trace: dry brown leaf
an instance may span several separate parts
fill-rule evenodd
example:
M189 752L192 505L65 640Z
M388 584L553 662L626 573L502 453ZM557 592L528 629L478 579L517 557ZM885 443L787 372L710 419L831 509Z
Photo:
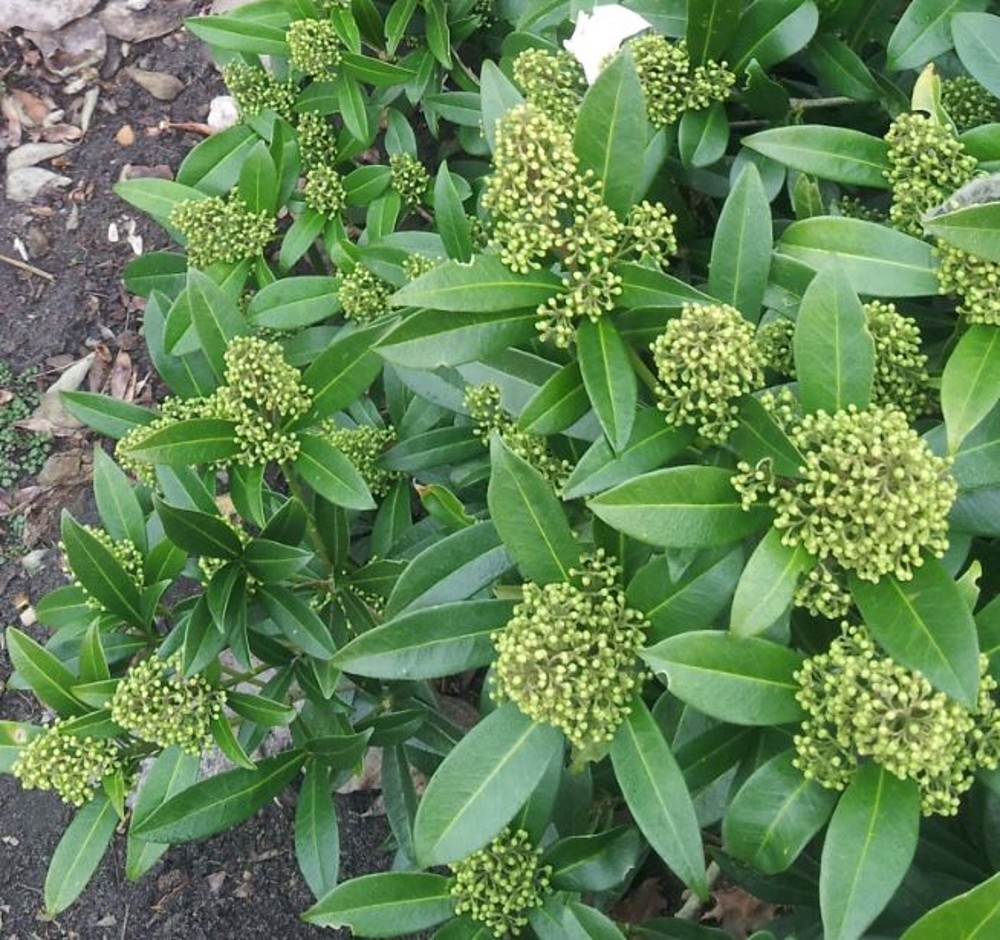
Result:
M90 476L89 468L85 464L82 450L80 448L50 454L37 477L38 484L43 487L64 486L73 486L86 483Z
M88 390L92 392L99 392L103 390L111 373L113 357L111 351L105 343L101 342L94 347L94 359L87 377Z
M702 915L701 921L715 921L720 928L737 940L744 940L755 931L763 927L774 919L778 907L754 897L738 886L732 885L715 888L711 894L715 903L713 908Z
M39 136L44 141L56 143L62 143L76 141L81 139L83 135L82 129L74 125L60 123L42 129Z
M135 393L136 377L130 356L120 349L115 358L110 377L110 393L113 398L128 402L132 401Z
M17 109L19 119L24 126L31 127L37 127L43 125L48 116L55 108L55 104L51 100L47 101L23 89L15 88L10 93L13 106Z
M64 410L59 393L78 389L85 380L96 356L92 353L67 368L61 375L42 395L39 405L28 419L17 423L17 426L40 433L47 433L57 436L65 436L73 434L84 425Z
M667 905L659 879L655 877L645 879L626 894L613 910L614 919L623 923L632 924L640 923L662 914L666 911Z
M13 99L8 95L3 95L0 99L0 108L4 121L3 135L0 143L10 148L20 146L22 139L22 126L18 110L14 104Z

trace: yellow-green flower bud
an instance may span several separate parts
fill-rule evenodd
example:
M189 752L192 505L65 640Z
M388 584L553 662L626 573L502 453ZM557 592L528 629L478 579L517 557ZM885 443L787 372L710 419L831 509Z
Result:
M912 420L927 410L930 378L927 369L927 356L922 352L920 331L915 321L899 313L893 304L874 300L864 306L867 328L874 342L875 352L875 373L872 391L872 404L896 407Z
M599 550L595 555L582 558L581 569L570 571L570 581L544 584L525 583L522 598L506 627L493 636L497 652L494 693L498 700L512 700L526 716L562 730L582 760L595 759L601 755L629 712L631 696L642 675L635 659L644 638L646 623L640 613L628 608L623 590L619 586L621 567Z
M290 81L280 82L264 70L239 61L233 61L226 65L223 71L224 82L236 101L242 119L254 117L270 109L286 120L293 120L293 109L298 90L296 84Z
M763 386L765 361L764 354L754 341L754 327L733 307L723 304L685 304L679 317L669 321L666 329L651 346L660 384L657 390L659 408L665 413L668 423L674 426L693 425L708 440L722 444L737 424L737 398Z
M308 169L304 191L306 206L329 218L338 217L346 202L346 192L340 175L330 164L320 164Z
M132 666L119 683L110 705L112 720L138 738L166 748L175 745L189 754L199 754L212 744L211 723L221 714L225 699L224 691L216 689L201 676L184 677L181 657L179 653L165 661L154 655Z
M216 263L224 262L233 263L259 255L276 235L275 219L267 212L253 213L238 196L232 195L227 198L215 196L199 200L186 200L176 203L170 211L169 223L186 237L189 263L196 268L204 268Z
M121 768L120 748L115 740L76 736L62 731L63 721L58 720L29 742L13 764L12 772L24 789L55 790L64 802L79 807L92 800L103 779Z
M350 273L343 274L339 291L339 297L344 315L347 319L362 323L371 321L390 312L389 299L393 292L392 286L383 280L359 262Z
M763 355L766 368L782 376L795 378L793 351L795 323L780 316L759 326L755 338L756 345Z
M551 867L539 864L543 849L532 844L528 832L506 829L487 846L452 866L454 878L451 888L457 916L465 915L485 926L497 940L519 936L527 923L530 912L543 904L552 889L550 883Z
M582 67L574 56L563 50L552 52L541 49L530 49L522 52L515 58L513 66L514 79L523 91L527 101L539 110L549 115L565 127L572 129L575 123L577 112L588 87Z
M398 153L390 156L391 186L400 196L404 204L411 205L419 205L424 199L430 183L430 178L428 172L416 157L405 153Z
M969 323L1000 326L1000 263L983 259L939 239L935 249L941 260L938 275L941 294L955 294L961 299L956 311Z
M997 121L1000 116L1000 101L973 78L969 76L962 76L944 80L941 86L941 104L960 131Z
M396 434L392 428L380 428L364 425L353 428L338 428L331 420L323 424L323 433L331 443L347 457L360 473L372 494L377 497L384 496L395 482L403 476L398 472L384 469L380 462L383 453L396 442Z
M297 133L299 149L303 165L307 170L323 165L332 167L336 160L336 134L334 128L324 115L313 111L306 111L297 116Z
M327 19L303 19L291 23L287 29L286 38L290 52L290 61L292 66L304 74L319 80L330 80L336 77L338 67L342 58L341 42L333 23Z

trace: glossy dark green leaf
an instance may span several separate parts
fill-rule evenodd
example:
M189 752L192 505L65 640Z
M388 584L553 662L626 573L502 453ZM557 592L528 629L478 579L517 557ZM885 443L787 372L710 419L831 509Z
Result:
M783 544L781 531L772 528L755 548L744 569L734 595L729 629L736 636L747 637L763 634L781 618L791 605L799 577L813 562L801 545L790 547Z
M494 435L490 448L492 471L489 482L487 499L492 521L505 545L526 577L539 584L567 580L570 569L578 563L580 551L563 510L550 484L528 463L509 449L498 436Z
M678 149L684 166L692 168L711 167L724 155L729 139L729 124L725 108L721 102L714 102L706 108L696 111L687 111L682 115L678 128Z
M350 509L364 510L375 508L375 503L359 471L329 440L318 435L304 434L300 437L300 452L294 463L295 470L309 486L324 498L337 505Z
M236 736L231 724L225 715L219 714L211 718L210 727L213 741L224 756L236 766L251 770L255 770L255 765L243 748Z
M400 933L411 934L439 924L452 916L454 901L450 891L450 880L443 875L419 872L384 872L355 878L336 887L301 915L304 921L326 927L348 927L356 936L375 937L398 937Z
M902 582L893 577L883 576L876 584L853 576L850 581L851 592L873 637L895 661L922 674L937 688L971 709L975 708L979 683L979 648L975 624L958 586L937 559L927 559L921 567L914 569L912 580Z
M235 457L240 449L236 439L236 424L232 421L214 418L194 418L177 422L151 432L126 451L135 458L153 463L179 467L209 464L216 461L222 461Z
M86 711L84 705L72 692L73 686L77 684L77 679L54 655L25 634L13 627L7 627L6 640L11 663L40 701L62 715L77 715Z
M848 185L884 189L890 188L885 175L889 168L887 144L880 138L851 128L817 124L807 124L768 129L743 138L744 145L790 168L824 179Z
M901 940L940 940L946 936L953 940L989 940L1000 932L1000 873L992 877L971 889L950 899L923 916L903 934Z
M243 161L258 139L250 127L241 123L208 137L189 151L177 169L176 182L188 186L197 188L200 192L220 196L227 194L238 180Z
M373 134L366 106L367 102L365 94L360 84L343 71L336 79L338 94L339 113L343 120L346 131L360 144L368 144ZM349 202L355 205L359 201L357 191L350 193Z
M754 165L747 163L724 204L713 237L708 286L709 292L719 300L736 308L752 323L758 320L770 268L772 237L772 224L769 204L759 173Z
M953 47L952 22L956 14L986 10L989 0L913 0L904 10L889 39L887 47L888 68L894 70L917 69Z
M495 313L535 307L544 303L558 292L561 282L555 275L543 270L522 274L513 273L494 255L476 255L470 263L464 264L454 261L447 261L406 285L394 294L391 301L394 306L426 307L434 310L470 313Z
M340 308L337 292L338 283L335 278L324 276L298 276L273 282L255 294L248 305L247 316L250 321L260 326L284 330L291 330L321 322L334 315Z
M807 45L816 31L819 18L817 7L813 0L754 0L740 18L734 40L725 51L725 57L734 71L741 72L754 58L764 70L789 57Z
M317 898L324 896L336 886L338 880L340 847L338 820L332 796L329 768L315 759L307 762L296 806L294 834L295 853L300 872L310 889Z
M952 18L951 29L956 51L966 69L980 84L995 96L1000 96L1000 17L989 13L960 13Z
M380 372L382 363L373 348L386 331L385 325L377 324L339 334L303 373L302 382L312 390L313 403L308 417L310 421L325 418L346 407L364 392Z
M766 460L779 476L798 477L805 462L804 458L777 422L756 397L748 395L739 400L738 427L730 433L729 445L741 459L754 465Z
M185 21L187 28L200 39L212 46L222 49L288 58L289 48L285 39L285 30L277 26L244 18L218 15L190 18Z
M641 651L640 655L654 672L666 674L671 693L686 703L712 717L737 725L763 725L780 724L801 720L803 712L795 696L799 686L792 676L804 660L802 654L764 639L737 637L721 631L707 630L682 633Z
M214 558L233 559L241 556L243 552L242 542L232 527L219 516L195 510L170 505L162 500L156 499L154 504L168 538L185 551Z
M192 187L169 180L150 178L121 181L113 186L114 193L127 202L149 215L162 225L168 225L171 212L174 206L184 201L206 199L209 195Z
M472 433L472 429L466 425L433 429L401 441L383 454L381 464L388 469L409 473L436 467L459 463L476 457L483 453L482 441Z
M875 371L875 353L874 342L866 327L865 314L860 301L843 274L833 268L819 272L810 284L803 297L793 336L793 350L802 406L807 413L822 410L830 414L846 409L852 405L864 410L870 402Z
M119 439L135 427L144 426L155 420L157 416L155 412L114 398L108 395L78 391L60 393L60 401L71 415L103 435Z
M239 197L254 214L265 212L271 214L276 210L277 206L279 184L277 170L266 143L260 140L247 154L240 169L237 190Z
M522 714L511 702L491 713L462 738L441 764L429 782L421 800L414 825L414 840L417 859L423 865L449 864L488 844L512 818L542 777L552 756L564 747L564 736L553 727L536 723Z
M434 205L437 230L441 237L450 258L467 263L472 258L473 246L470 222L448 167L447 161L443 161L439 167L434 186Z
M619 303L622 308L629 310L645 308L681 308L685 302L711 303L712 297L678 279L658 270L633 263L622 263L614 267L613 271L622 278L622 292Z
M486 665L496 657L491 636L505 627L513 612L512 602L497 600L471 600L418 609L399 615L353 639L333 656L333 665L355 675L400 680L438 678L460 673Z
M786 870L826 822L836 805L839 795L837 791L826 789L814 780L808 780L792 763L795 751L783 751L765 763L753 773L736 794L726 811L723 826L723 844L727 852L749 863L758 870L767 874L774 874Z
M869 101L878 98L879 89L866 64L847 43L832 33L822 33L814 37L806 52L809 63L819 78L821 89L829 95L840 95L859 101Z
M394 63L383 61L375 56L359 55L348 53L342 57L342 68L344 72L360 82L380 87L404 84L413 78L413 72Z
M634 696L628 717L618 730L611 745L611 758L617 780L630 812L652 847L674 873L698 896L707 897L708 892L700 832L693 804L680 768L660 730L641 698Z
M495 148L496 123L506 112L524 101L520 92L492 60L487 59L483 62L480 79L483 132L491 151Z
M553 883L557 889L577 892L610 890L623 883L627 877L637 866L641 855L642 840L637 830L630 827L619 827L598 834L572 837L560 840L547 850L542 863L552 866Z
M103 527L114 540L130 540L141 552L145 551L147 544L145 518L137 497L126 475L105 452L101 447L95 447L93 469L94 494Z
M493 583L514 564L492 522L482 522L461 528L433 544L414 557L396 583L386 605L386 616L390 618L405 612L466 599Z
M912 780L900 780L873 762L861 765L837 805L824 842L821 862L820 901L825 937L831 940L857 940L890 900L910 866L917 844L920 816L920 793L918 785Z
M295 707L258 694L252 694L230 690L227 694L227 706L240 716L255 723L271 727L287 724L294 719L297 713Z
M308 603L288 588L280 585L263 585L258 591L258 596L263 603L268 615L277 625L286 638L305 653L323 660L330 659L337 650L328 627Z
M631 435L636 411L638 388L628 349L611 320L605 316L596 321L586 320L577 328L577 354L584 385L604 433L616 453L621 452L627 445Z
M173 843L199 840L227 829L248 818L282 791L298 772L303 760L302 751L291 750L259 762L254 770L242 768L225 772L201 781L171 797L133 826L132 831L146 840Z
M963 440L986 416L1000 400L1000 384L996 380L1000 365L1000 331L994 326L975 324L969 327L947 360L941 380L941 405L947 430L949 450L955 451Z
M693 65L703 65L713 60L719 60L723 58L722 54L734 36L739 23L741 4L738 0L687 0L685 41Z
M938 291L937 266L930 244L877 223L844 217L818 217L793 223L782 234L778 248L783 253L804 262L817 271L840 267L856 293L884 297L902 297L936 295Z
M634 200L636 186L641 174L648 133L643 92L632 55L626 50L612 59L611 63L604 67L584 96L575 123L574 150L584 171L590 170L602 185L604 202L620 215L624 215Z
M60 913L74 902L89 882L109 846L119 820L113 804L102 792L78 811L62 836L52 856L46 876L43 896L46 910L51 916Z
M655 471L632 479L588 501L588 505L600 519L627 535L653 545L675 548L698 548L727 544L738 541L766 524L768 512L754 508L745 513L731 483L731 473L721 468L704 466L683 466Z
M562 432L584 416L591 407L587 391L583 383L579 362L573 361L554 373L529 400L518 417L518 424L522 429L535 434L548 435Z

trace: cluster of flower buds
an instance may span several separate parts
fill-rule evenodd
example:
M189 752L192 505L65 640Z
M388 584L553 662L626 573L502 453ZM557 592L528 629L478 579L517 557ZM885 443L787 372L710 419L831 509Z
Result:
M344 315L347 319L362 323L369 322L389 313L391 309L389 300L394 291L392 285L382 279L362 264L358 262L352 270L342 275L339 291L339 298Z
M944 80L941 85L941 104L960 132L965 130L996 121L1000 118L1000 101L971 76L960 76Z
M215 688L201 676L184 677L181 658L179 654L165 660L153 655L131 667L119 683L110 704L112 720L137 738L165 747L176 746L189 754L199 754L211 745L213 738L211 728L212 722L221 715L225 700L225 692Z
M987 674L988 658L982 655L977 707L973 712L933 687L921 673L904 668L878 650L865 629L845 624L843 633L825 653L808 658L797 672L797 698L808 716L795 737L796 765L806 777L830 789L843 790L852 780L860 759L869 758L898 778L914 780L920 787L923 814L956 815L961 795L971 787L977 768L995 769L1000 761L1000 717L994 695L998 682Z
M104 778L121 769L121 748L114 739L79 737L65 730L63 721L58 719L29 742L13 764L12 772L24 789L54 790L64 802L79 807L92 800Z
M574 127L578 110L588 86L583 69L576 58L565 50L551 51L540 49L529 49L518 54L513 65L514 80L522 90L528 102L570 130Z
M754 342L755 328L737 309L725 304L688 304L684 305L680 316L669 321L665 331L651 345L659 381L657 390L658 406L665 414L669 424L676 426L692 425L709 441L722 444L737 424L737 399L764 385L765 352Z
M223 79L229 91L235 99L242 119L248 119L259 115L265 111L272 111L286 120L291 120L298 91L296 83L289 81L280 81L264 69L251 66L235 59L223 68Z
M306 204L309 208L329 218L337 218L346 203L346 191L341 177L337 170L329 163L321 163L313 166L307 171L305 185L303 193Z
M314 111L306 111L298 116L296 128L299 150L303 165L308 170L321 166L333 166L336 159L336 134L333 126L324 115Z
M550 877L552 868L540 864L542 849L532 844L529 834L523 830L506 829L487 846L452 866L454 877L451 888L456 916L466 915L486 928L498 940L519 936L527 925L530 912L542 905L551 892Z
M220 262L233 263L259 255L275 237L276 225L273 216L266 211L252 212L237 194L226 197L215 196L196 200L183 200L174 205L169 216L169 223L185 237L189 263L196 268L205 268Z
M344 454L358 470L372 494L377 497L385 496L395 481L401 478L400 472L386 470L380 463L382 454L397 441L395 431L391 428L381 428L365 425L349 428L338 427L331 420L323 424L323 435Z
M499 700L512 700L525 715L560 729L574 747L578 760L592 760L602 755L629 711L632 694L641 677L636 658L645 636L646 623L642 615L628 607L620 583L622 568L601 550L582 559L581 568L570 572L570 580L540 585L528 582L523 588L523 595L506 627L493 636L497 652L494 693Z
M328 81L335 78L342 58L342 45L333 22L328 19L303 19L292 22L287 29L286 38L290 52L290 61L293 67L303 74L317 80Z
M421 162L414 156L404 153L390 155L391 186L400 196L404 204L412 206L418 205L423 202L430 184L430 176Z

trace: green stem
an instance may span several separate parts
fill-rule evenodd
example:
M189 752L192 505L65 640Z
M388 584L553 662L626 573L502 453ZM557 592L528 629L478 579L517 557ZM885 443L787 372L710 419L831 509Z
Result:
M307 532L311 543L315 551L324 561L332 573L334 568L333 561L321 537L316 524L314 515L310 508L303 489L296 477L293 468L286 462L281 464L281 471L293 496L306 508Z
M637 375L644 384L655 394L659 387L658 380L648 367L634 347L628 346L629 354L634 368Z

